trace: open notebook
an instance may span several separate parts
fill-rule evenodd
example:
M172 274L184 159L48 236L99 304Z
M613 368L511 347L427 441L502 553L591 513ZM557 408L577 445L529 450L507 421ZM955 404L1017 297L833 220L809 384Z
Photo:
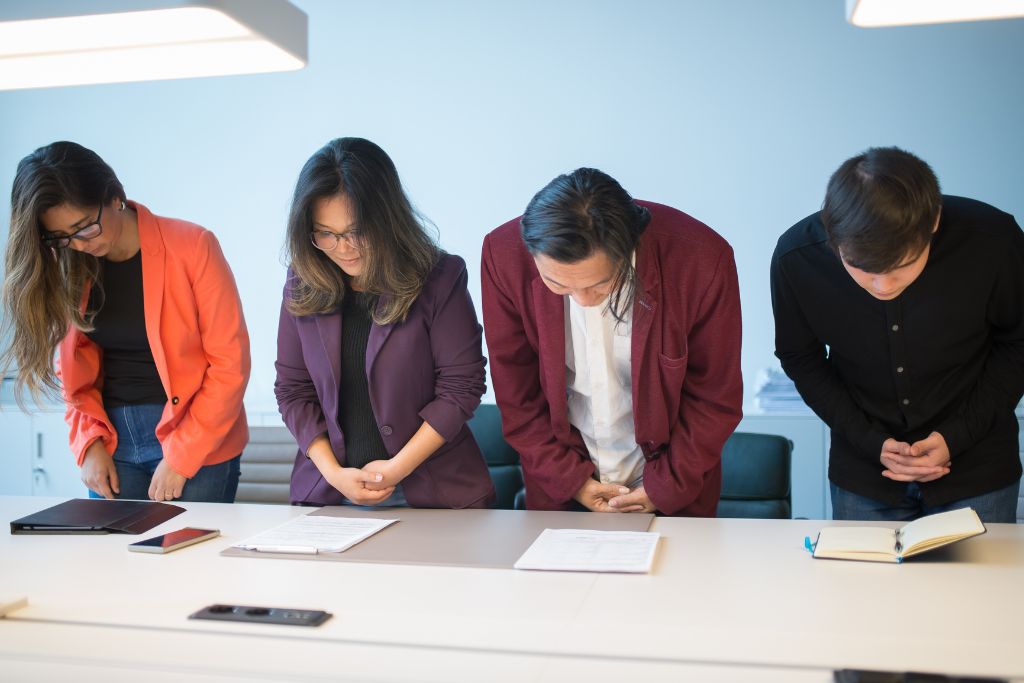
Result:
M822 529L813 548L814 558L841 559L899 563L905 558L987 532L985 527L972 507L922 517L897 529L882 527L827 527Z

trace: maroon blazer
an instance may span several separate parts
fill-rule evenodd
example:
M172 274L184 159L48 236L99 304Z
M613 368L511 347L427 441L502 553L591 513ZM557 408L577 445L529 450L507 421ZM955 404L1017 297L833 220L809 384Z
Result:
M367 343L366 366L371 403L385 447L392 456L402 448L426 420L447 442L400 483L410 505L417 507L460 508L489 506L495 493L486 464L466 422L473 414L485 389L485 361L481 349L481 330L467 287L467 272L463 259L445 254L432 272L404 322L381 326L373 323ZM282 305L278 336L275 390L280 412L299 447L292 473L290 497L293 504L340 505L345 498L326 481L305 453L316 436L326 433L339 463L345 465L345 445L338 418L342 325L341 313L296 317ZM283 295L288 298L294 275L290 270Z
M742 380L740 366L741 326L739 291L733 253L728 243L711 229L676 209L649 202L636 202L650 209L651 221L641 237L636 256L638 276L631 343L632 393L636 440L645 455L644 488L659 512L672 515L714 516L721 490L721 451L742 416ZM482 257L483 314L494 388L506 439L520 453L526 484L528 509L567 509L575 493L595 471L579 431L569 424L566 379L564 298L547 289L522 241L518 217L494 230L485 238Z

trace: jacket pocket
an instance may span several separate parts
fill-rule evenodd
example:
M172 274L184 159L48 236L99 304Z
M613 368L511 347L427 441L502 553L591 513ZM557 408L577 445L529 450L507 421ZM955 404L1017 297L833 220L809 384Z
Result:
M673 358L659 352L659 363L664 370L674 371L681 369L685 371L687 359L686 355L679 358Z
M687 370L687 355L675 358L659 353L659 359L662 399L665 409L666 424L664 425L669 433L679 414L684 383Z

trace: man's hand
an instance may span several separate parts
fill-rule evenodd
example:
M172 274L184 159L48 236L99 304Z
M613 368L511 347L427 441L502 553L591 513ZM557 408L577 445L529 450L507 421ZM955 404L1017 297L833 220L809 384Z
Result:
M378 491L388 488L393 488L399 484L404 478L408 476L411 472L404 469L396 458L385 460L378 460L372 461L363 466L362 471L369 473L381 474L382 479L364 483L365 488L371 491Z
M181 497L187 478L173 470L164 458L159 463L152 476L148 492L150 499L157 501L166 501L176 499Z
M646 493L642 485L630 492L630 493L612 498L609 502L610 507L624 513L631 512L654 512L656 508Z
M933 431L928 437L913 444L888 439L884 442L880 458L881 463L887 468L881 475L896 481L907 482L911 481L926 482L940 478L949 473L951 464L949 450L942 435Z
M382 502L392 494L395 486L390 486L377 490L368 489L366 484L380 484L383 479L383 475L379 473L366 471L356 468L335 467L326 477L328 482L352 502L359 505L375 505Z
M610 506L609 501L618 496L629 494L629 488L616 484L603 484L593 479L588 479L574 495L574 499L591 511L598 512L618 512L616 508Z
M91 490L107 499L114 499L119 492L119 480L112 457L107 451L101 439L97 439L88 448L84 457L81 473L81 481Z

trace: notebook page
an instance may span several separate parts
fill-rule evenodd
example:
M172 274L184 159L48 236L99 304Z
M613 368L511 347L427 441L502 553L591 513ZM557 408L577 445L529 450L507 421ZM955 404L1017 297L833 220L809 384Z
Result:
M877 553L895 556L896 534L894 529L883 527L825 527L819 535L814 553L824 555L835 553Z
M926 516L906 524L902 529L901 541L905 552L916 545L930 540L958 538L984 532L984 528L974 510L970 507Z

